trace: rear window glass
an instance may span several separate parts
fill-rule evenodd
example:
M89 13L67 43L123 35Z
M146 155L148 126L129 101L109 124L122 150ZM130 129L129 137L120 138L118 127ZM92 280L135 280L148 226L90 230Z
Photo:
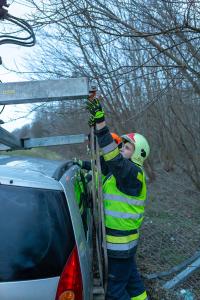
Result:
M32 188L0 185L0 282L8 281L36 279L56 276L60 275L67 260L74 246L74 236L69 213L65 197L62 191L47 190Z

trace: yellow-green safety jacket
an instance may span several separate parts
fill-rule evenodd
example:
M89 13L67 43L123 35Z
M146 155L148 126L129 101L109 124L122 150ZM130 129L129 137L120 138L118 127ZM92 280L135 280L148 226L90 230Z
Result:
M107 245L108 255L124 257L129 256L133 252L134 252L138 242L139 234L138 230L142 223L144 217L144 213L146 198L146 186L145 175L143 171L139 175L139 179L142 183L142 188L140 194L137 196L130 196L122 192L117 188L116 181L115 177L112 175L104 182L103 187L103 198L105 219L106 233L106 239Z

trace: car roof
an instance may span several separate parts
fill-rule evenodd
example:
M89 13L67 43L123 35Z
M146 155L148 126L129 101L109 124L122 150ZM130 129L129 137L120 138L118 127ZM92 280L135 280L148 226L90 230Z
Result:
M8 184L24 186L41 188L56 189L61 189L61 185L53 176L58 168L63 165L64 161L62 160L51 160L40 158L25 156L18 156L0 155L0 184Z

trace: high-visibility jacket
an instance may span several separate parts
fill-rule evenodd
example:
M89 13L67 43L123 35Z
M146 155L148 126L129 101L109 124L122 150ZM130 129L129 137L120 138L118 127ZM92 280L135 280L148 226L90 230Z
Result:
M140 194L137 196L131 196L124 193L119 190L117 186L115 177L112 175L104 181L103 188L103 192L104 212L105 216L106 236L108 255L118 257L126 257L132 254L135 250L138 242L139 234L138 230L142 223L144 217L144 213L146 198L146 185L145 174L141 168L142 173L138 173L138 180L140 180L142 184L142 188Z
M83 214L84 206L83 199L85 195L85 191L82 180L81 179L80 174L78 174L75 179L74 189L76 202L77 202L81 216Z

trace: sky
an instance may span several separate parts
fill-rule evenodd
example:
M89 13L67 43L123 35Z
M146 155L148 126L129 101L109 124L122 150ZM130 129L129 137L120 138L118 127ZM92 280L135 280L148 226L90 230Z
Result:
M18 105L6 105L3 111L0 116L0 119L6 123L1 126L10 132L17 128L21 128L24 125L31 122L33 115L23 118L23 116L26 116L31 108L31 105L27 104L22 104ZM24 67L25 61L24 63L24 58L32 54L34 50L34 47L25 47L7 44L3 44L5 45L0 45L0 55L2 59L4 65L9 69L17 70L17 67L21 71L25 71ZM22 18L26 18L26 14L30 12L30 8L24 5L18 3L18 1L23 3L23 0L19 0L17 1L13 1L8 10L11 15ZM12 82L27 81L27 79L20 74L20 75L14 72L11 72L5 69L0 64L0 80L3 82ZM3 21L0 21L0 31L2 32ZM0 111L2 110L2 106L0 106ZM8 0L8 4L12 2Z

